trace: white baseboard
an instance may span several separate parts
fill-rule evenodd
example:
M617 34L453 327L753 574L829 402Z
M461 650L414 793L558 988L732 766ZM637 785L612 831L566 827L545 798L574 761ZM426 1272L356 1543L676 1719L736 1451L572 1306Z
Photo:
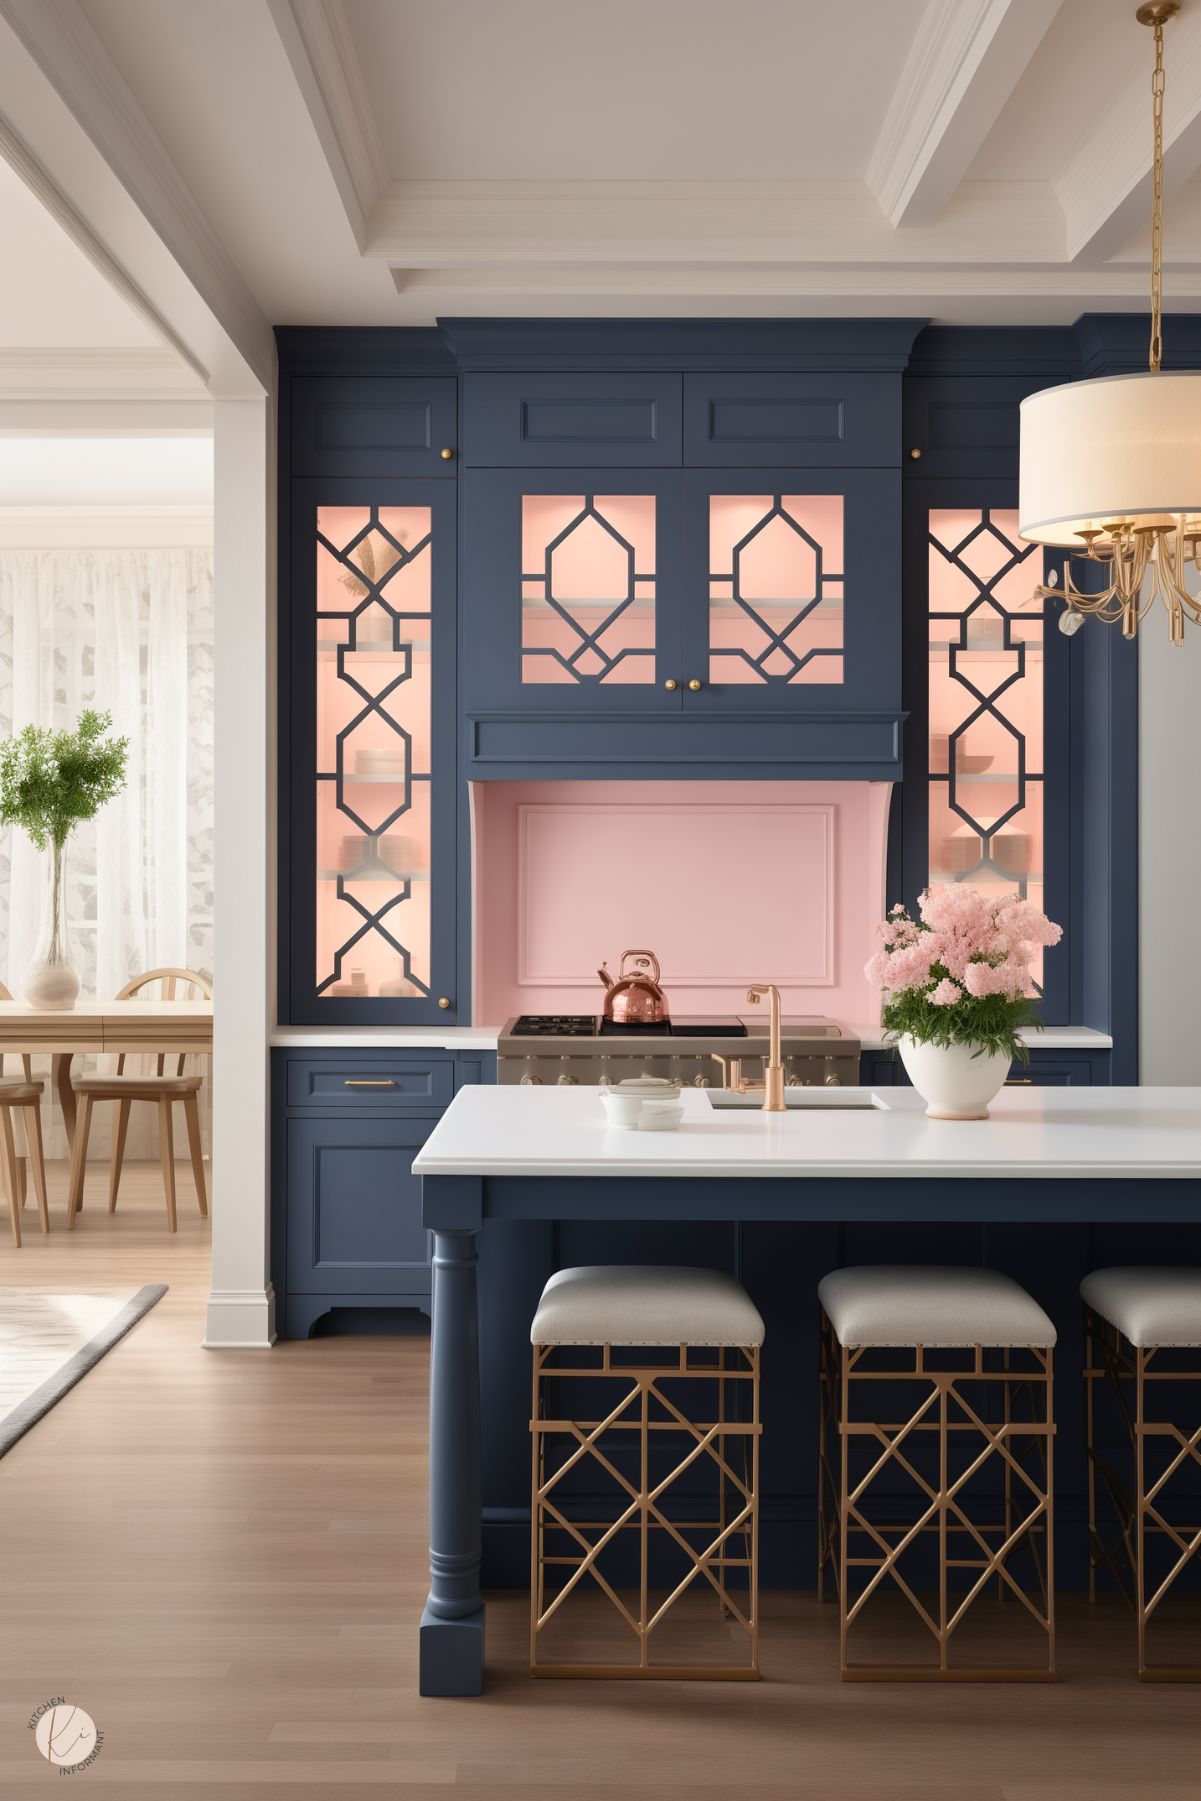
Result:
M274 1288L269 1283L264 1291L212 1291L208 1302L203 1347L217 1349L268 1349L276 1342Z

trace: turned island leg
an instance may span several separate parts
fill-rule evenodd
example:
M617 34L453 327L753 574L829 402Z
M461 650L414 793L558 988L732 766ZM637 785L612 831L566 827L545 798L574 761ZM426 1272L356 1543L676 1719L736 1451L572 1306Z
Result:
M434 1229L430 1386L430 1589L420 1626L420 1694L431 1696L473 1696L483 1692L484 1648L484 1610L479 1587L482 1550L480 1386L477 1299L477 1231Z

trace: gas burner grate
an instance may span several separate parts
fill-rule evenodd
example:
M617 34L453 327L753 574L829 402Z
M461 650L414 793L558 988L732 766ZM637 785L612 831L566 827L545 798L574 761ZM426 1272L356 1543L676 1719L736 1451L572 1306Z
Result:
M595 1037L597 1030L596 1016L540 1015L525 1015L517 1018L512 1029L512 1036L533 1037L546 1036L580 1038Z

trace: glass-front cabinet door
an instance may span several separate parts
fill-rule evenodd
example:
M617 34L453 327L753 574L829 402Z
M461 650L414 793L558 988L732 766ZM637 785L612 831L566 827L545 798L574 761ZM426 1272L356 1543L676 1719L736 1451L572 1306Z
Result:
M469 624L465 661L469 711L500 709L526 714L679 711L681 687L680 564L680 476L596 469L565 472L470 470L464 479L465 547L465 614Z
M832 474L811 469L748 471L689 473L686 494L687 551L684 614L684 665L689 705L745 712L790 710L839 711L895 705L898 652L896 548L899 541L899 483L892 472L860 471Z
M1051 627L1054 616L1033 594L1044 573L1043 551L1019 538L1011 483L910 484L906 653L910 745L904 790L906 893L911 896L927 884L966 882L981 890L1026 895L1066 927L1069 913L1068 783L1071 701L1069 641ZM1067 957L1060 955L1033 966L1049 1020L1067 1019Z
M455 509L453 484L415 479L373 483L345 481L295 484L291 588L296 610L291 632L290 733L291 1017L293 1021L446 1020L455 1018Z

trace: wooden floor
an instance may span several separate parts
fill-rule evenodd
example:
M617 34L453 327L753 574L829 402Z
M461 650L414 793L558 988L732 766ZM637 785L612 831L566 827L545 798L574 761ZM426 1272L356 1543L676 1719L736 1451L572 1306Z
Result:
M208 1243L181 1167L178 1237L166 1235L156 1169L133 1166L117 1217L105 1213L98 1169L77 1232L63 1233L63 1174L56 1171L49 1241L30 1229L22 1252L0 1249L0 1281L80 1288L167 1281L171 1294L0 1462L0 1792L10 1801L45 1795L50 1777L25 1722L39 1702L62 1694L90 1712L106 1739L98 1760L75 1780L93 1790L165 1801L349 1800L391 1787L415 1796L445 1789L484 1801L536 1796L595 1801L740 1796L779 1801L1197 1801L1201 1703L1197 1688L1140 1686L1130 1675L1130 1634L1116 1609L1063 1606L1060 1684L1050 1687L840 1686L833 1616L808 1597L766 1596L760 1685L533 1684L523 1672L527 1625L521 1596L490 1603L491 1690L481 1702L422 1702L415 1693L416 1622L425 1587L424 1472L426 1341L414 1338L330 1339L252 1354L200 1350Z

